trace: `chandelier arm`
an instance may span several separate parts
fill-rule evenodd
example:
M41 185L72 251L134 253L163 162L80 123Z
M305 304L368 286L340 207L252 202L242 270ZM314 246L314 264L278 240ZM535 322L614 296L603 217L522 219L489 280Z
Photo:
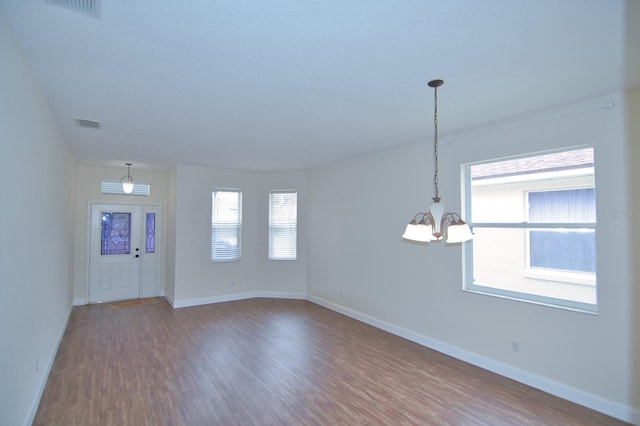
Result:
M446 212L443 216L441 220L441 224L440 226L441 232L443 235L445 231L448 227L453 221L454 218L452 213Z
M440 226L440 230L438 233L436 230L436 221L434 217L430 212L426 212L425 215L426 223L432 226L432 234L436 239L440 239L443 235L444 233L444 229L442 226L443 225L445 221L445 217L442 218L440 222L441 226Z
M427 223L433 226L434 224L435 226L435 221L431 213L430 212L426 212L425 214L424 212L424 218L425 218Z
M449 216L450 222L450 223L459 221L460 219L461 221L461 216L458 214L454 212L448 212L444 215L447 216Z
M412 221L413 224L413 222L418 223L424 219L424 217L425 213L417 213L414 217ZM420 217L420 220L417 219Z

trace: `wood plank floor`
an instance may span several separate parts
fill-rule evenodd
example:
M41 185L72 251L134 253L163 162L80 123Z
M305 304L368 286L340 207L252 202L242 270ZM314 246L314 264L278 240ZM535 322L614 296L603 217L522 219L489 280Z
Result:
M45 388L34 425L427 425L615 425L624 423L399 338L306 301L267 299L252 299L174 310L166 302L112 311L109 304L75 307Z

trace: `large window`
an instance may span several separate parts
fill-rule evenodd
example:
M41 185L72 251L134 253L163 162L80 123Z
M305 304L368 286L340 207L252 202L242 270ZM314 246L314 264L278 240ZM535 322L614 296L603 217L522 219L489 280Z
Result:
M242 223L241 200L241 192L237 190L216 190L212 192L212 227L211 250L211 260L215 262L233 261L240 260L241 256L241 227Z
M297 256L297 193L294 191L274 191L269 194L269 232L268 255L269 259L274 260L295 260Z
M474 240L465 246L465 290L588 312L597 312L596 271L596 222L594 156L592 148L582 148L549 153L465 165L466 203L467 216L475 234Z

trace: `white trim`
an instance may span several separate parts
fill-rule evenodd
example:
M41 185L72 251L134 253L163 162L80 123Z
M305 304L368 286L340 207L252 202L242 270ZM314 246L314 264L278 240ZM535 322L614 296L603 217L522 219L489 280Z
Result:
M615 107L615 102L610 100L606 101L600 101L596 98L592 98L585 101L575 101L560 105L554 105L511 115L494 120L489 120L484 122L463 127L454 130L447 133L449 138L440 140L440 144L452 143L469 139L503 132L515 129L534 125L554 120L570 117L604 109L610 109ZM584 105L582 108L578 109L579 105Z
M484 369L533 387L553 395L633 424L640 424L640 410L566 385L550 379L474 353L415 332L410 330L359 312L319 297L307 294L307 300L329 309L393 334Z
M87 301L89 300L89 281L90 277L91 247L91 212L93 204L97 204L100 202L90 200L87 203L86 220L85 245L84 250L86 258L85 259L84 271L85 275L84 280L84 300Z
M175 303L175 302L172 297L168 294L165 294L164 297L170 305L174 308L176 308Z
M534 267L534 268L529 267L523 271L523 277L528 278L549 281L558 282L569 285L579 285L592 287L596 287L596 274L587 272L578 272L566 270L551 269Z
M579 313L593 315L599 315L599 309L598 305L580 302L571 301L566 299L558 299L530 293L521 293L514 291L499 288L473 284L468 284L463 287L462 291L474 294L510 300L517 302L527 303L532 304Z
M198 306L203 305L256 298L270 298L291 299L306 300L307 298L306 293L282 292L270 292L254 292L236 293L224 295L199 298L177 300L173 300L167 296L165 296L169 301L172 306L176 309L186 307Z
M74 298L73 301L73 306L83 306L88 304L85 298ZM165 296L165 291L163 290L159 290L157 295L152 297L163 297L167 298L167 296Z
M31 407L28 417L24 423L25 425L29 425L33 424L44 391L57 353L63 337L67 328L72 311L74 305L70 305L64 321L58 333L55 346L51 356L46 365L46 369L43 371L42 380L39 386Z

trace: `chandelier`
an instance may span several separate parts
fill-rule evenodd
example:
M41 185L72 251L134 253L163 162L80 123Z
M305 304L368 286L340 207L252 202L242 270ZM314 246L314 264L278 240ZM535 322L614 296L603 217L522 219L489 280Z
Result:
M437 98L437 89L444 83L443 80L432 80L427 84L434 89L434 136L433 140L434 178L433 182L434 192L433 202L430 207L429 211L416 214L412 221L408 224L402 237L405 240L425 243L429 242L442 240L446 234L446 243L460 243L472 239L473 235L468 225L464 222L459 214L451 212L445 212L445 208L444 204L440 202L438 183L438 121Z

